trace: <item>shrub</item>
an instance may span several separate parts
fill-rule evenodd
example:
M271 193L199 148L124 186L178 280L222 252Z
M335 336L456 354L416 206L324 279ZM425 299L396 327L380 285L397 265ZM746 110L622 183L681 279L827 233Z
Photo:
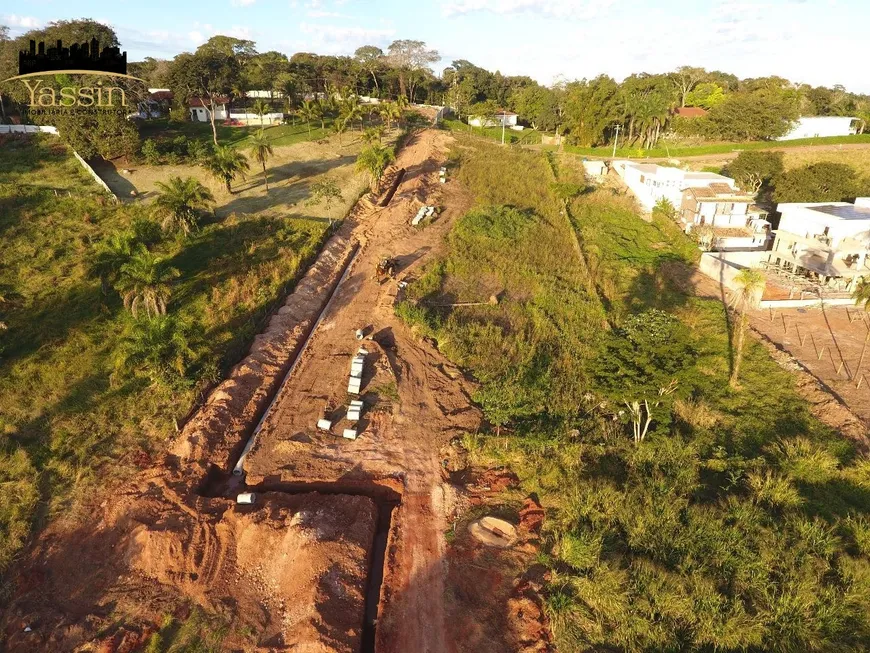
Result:
M158 145L156 141L152 139L146 139L141 146L141 154L143 158L148 165L159 165L161 162L161 157Z
M814 444L806 438L799 437L781 441L775 448L780 467L786 474L796 480L808 483L825 483L837 474L839 463L838 459L824 448Z

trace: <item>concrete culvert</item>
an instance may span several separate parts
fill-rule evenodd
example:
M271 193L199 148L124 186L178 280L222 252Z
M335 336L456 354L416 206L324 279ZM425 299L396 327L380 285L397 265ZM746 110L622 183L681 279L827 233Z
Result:
M477 540L486 545L501 548L507 548L513 545L517 539L517 534L516 527L505 520L488 516L472 521L468 528L470 534Z

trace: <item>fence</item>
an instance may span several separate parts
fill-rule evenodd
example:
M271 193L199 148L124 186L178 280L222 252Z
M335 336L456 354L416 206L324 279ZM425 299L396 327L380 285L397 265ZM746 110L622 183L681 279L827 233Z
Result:
M238 120L249 124L252 123L259 125L261 120L259 115L255 113L241 112L230 112L229 119L234 120ZM262 117L262 123L265 125L279 124L283 122L283 113L274 112L265 114Z
M58 131L56 127L52 126L30 125L0 125L0 134L15 133L47 133L57 135Z

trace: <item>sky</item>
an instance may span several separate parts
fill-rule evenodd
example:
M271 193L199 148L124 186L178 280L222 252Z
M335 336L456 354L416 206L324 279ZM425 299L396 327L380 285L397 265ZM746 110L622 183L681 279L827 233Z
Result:
M131 62L150 56L167 59L182 51L191 51L215 33L255 40L259 51L277 50L285 53L352 54L360 45L376 45L385 49L395 39L423 40L443 56L435 72L457 59L464 59L482 67L508 75L528 75L545 84L609 74L619 80L635 72L661 73L685 64L733 73L742 78L778 75L797 82L829 86L841 84L851 91L870 93L866 27L870 22L870 3L865 0L593 0L445 0L439 3L414 0L145 0L35 0L16 4L18 13L6 13L0 3L0 21L15 35L54 20L90 17L113 26Z

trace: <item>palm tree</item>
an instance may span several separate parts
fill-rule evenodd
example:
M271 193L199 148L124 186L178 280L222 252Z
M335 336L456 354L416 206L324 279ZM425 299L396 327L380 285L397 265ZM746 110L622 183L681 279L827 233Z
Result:
M171 294L170 281L180 276L180 272L171 266L164 260L158 258L142 246L128 263L122 267L116 287L123 299L125 306L136 318L143 307L148 316L165 315L167 303Z
M327 97L317 100L314 105L317 119L319 119L321 123L321 129L325 131L325 120L327 116L333 108L333 104L328 95Z
M852 296L856 304L861 304L863 303L865 310L870 311L870 278L865 277L859 280L853 292Z
M343 147L342 140L342 135L346 130L347 124L347 120L340 117L335 120L332 127L334 132L338 134L339 140L339 144L340 148Z
M381 104L381 114L383 118L387 123L388 127L392 127L393 122L399 123L398 122L402 115L402 111L397 103L389 102Z
M266 170L266 162L273 154L273 149L262 128L251 139L251 149L254 159L262 165L264 181L266 193L268 193L268 182Z
M107 294L110 287L117 282L121 269L130 261L134 254L136 241L132 234L125 232L112 234L108 239L97 244L88 271L90 277L100 279L103 295Z
M357 170L368 173L371 179L371 189L374 193L386 167L396 158L392 150L382 145L373 145L362 150L357 159L356 166Z
M765 277L760 271L746 267L736 275L734 280L738 287L731 295L730 306L739 313L739 322L734 354L734 361L729 383L732 388L738 388L738 378L743 357L743 351L748 321L747 310L757 307L766 283Z
M228 192L232 194L231 183L239 173L244 177L244 172L249 171L249 164L246 157L238 150L229 146L218 146L214 154L205 161L204 166L214 177L224 183Z
M255 114L259 116L261 123L261 130L264 126L263 119L264 115L270 112L271 108L269 104L262 99L258 99L252 106L252 110Z
M214 200L212 193L193 177L182 178L178 177L171 177L167 183L156 182L159 192L154 204L157 212L161 217L161 226L166 230L180 229L186 236L199 226L199 218L202 210L206 209Z
M305 121L308 129L309 139L311 138L311 122L317 120L318 115L316 105L311 102L306 100L302 104L298 112L301 119Z
M189 341L189 327L172 316L163 315L152 319L140 319L131 322L113 353L115 372L131 372L145 375L155 384L162 382L170 385L184 378L189 364L195 356Z
M377 126L366 129L363 134L362 139L367 145L380 144L384 133L384 126Z

